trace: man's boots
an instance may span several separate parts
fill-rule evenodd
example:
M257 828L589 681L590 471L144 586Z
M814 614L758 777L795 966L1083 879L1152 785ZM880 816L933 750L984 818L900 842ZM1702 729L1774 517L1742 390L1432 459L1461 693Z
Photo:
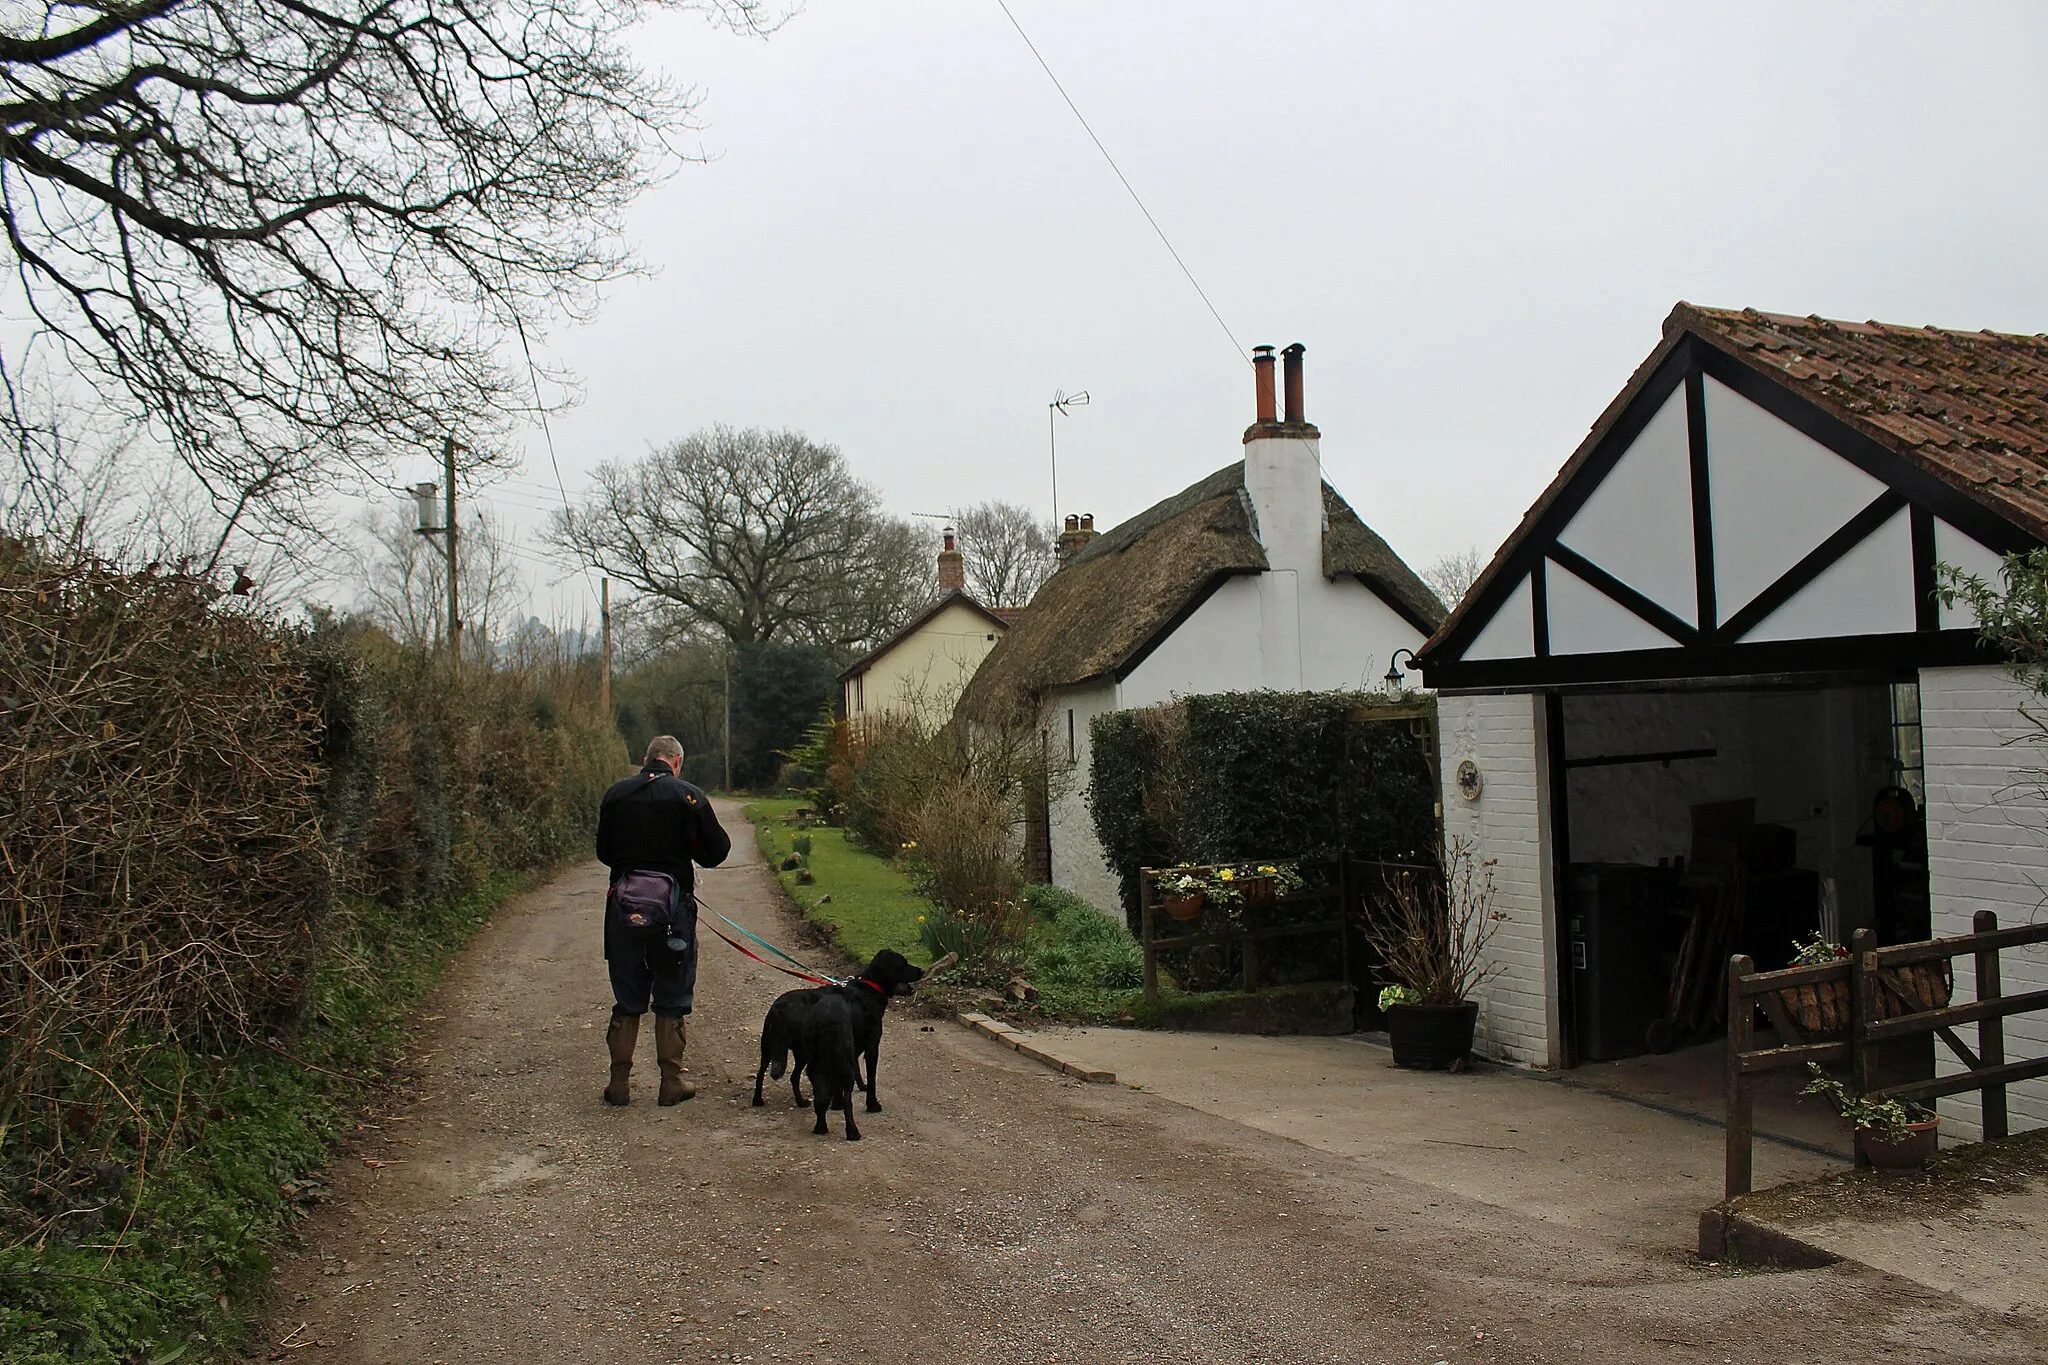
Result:
M682 1059L686 1043L684 1018L656 1016L655 1033L660 1079L658 1103L663 1106L670 1106L694 1097L695 1085L682 1075Z
M601 1094L605 1103L616 1106L626 1106L630 1100L630 1076L639 1028L640 1016L614 1012L605 1033L610 1059L609 1083Z

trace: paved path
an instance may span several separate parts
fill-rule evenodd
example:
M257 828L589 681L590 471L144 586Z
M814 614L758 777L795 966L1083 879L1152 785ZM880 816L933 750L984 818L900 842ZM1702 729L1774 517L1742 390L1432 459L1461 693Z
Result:
M703 1361L982 1362L1692 1362L2041 1360L2048 1352L2044 1329L1862 1270L1740 1275L1436 1188L1151 1094L1060 1077L952 1026L893 1011L880 1082L886 1112L862 1120L863 1143L810 1136L808 1112L746 1106L759 1015L785 981L714 943L705 963L689 1056L701 1096L673 1110L654 1107L648 1078L627 1110L600 1105L606 990L595 943L600 871L585 865L503 909L422 1014L416 1087L338 1164L335 1201L308 1222L303 1254L285 1262L257 1357L347 1363ZM707 902L786 941L798 934L742 828L734 866L705 875Z
M1699 1212L1720 1197L1726 1138L1717 1126L1510 1069L1483 1068L1463 1074L1397 1069L1388 1050L1356 1037L1269 1037L1106 1029L1050 1029L1037 1033L1061 1058L1115 1072L1121 1082L1451 1194L1584 1232L1604 1243L1656 1256L1697 1246ZM1761 1140L1755 1145L1756 1183L1763 1187L1843 1168L1847 1162Z

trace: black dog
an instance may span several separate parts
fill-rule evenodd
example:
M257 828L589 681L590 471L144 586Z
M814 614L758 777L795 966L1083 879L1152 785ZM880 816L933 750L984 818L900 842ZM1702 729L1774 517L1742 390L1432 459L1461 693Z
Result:
M856 1033L862 1019L859 1003L848 988L830 988L809 1008L798 1052L800 1063L809 1067L813 1083L814 1135L828 1134L828 1112L834 1108L844 1111L844 1140L859 1141L861 1136L854 1118L852 1098L858 1083Z
M925 971L910 964L900 953L886 949L876 954L864 972L847 985L821 987L789 992L775 1000L764 1020L753 1105L763 1105L763 1076L782 1077L787 1065L795 1105L806 1104L800 1085L801 1073L812 1065L809 1046L812 1017L826 1000L844 999L850 1004L855 1052L865 1059L866 1110L878 1113L881 1108L875 1092L875 1076L886 1008L891 997L911 995Z

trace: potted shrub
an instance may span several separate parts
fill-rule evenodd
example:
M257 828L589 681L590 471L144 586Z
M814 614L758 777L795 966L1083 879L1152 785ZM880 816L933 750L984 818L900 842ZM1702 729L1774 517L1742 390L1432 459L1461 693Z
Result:
M1821 1095L1831 1103L1841 1117L1852 1126L1856 1165L1883 1170L1918 1170L1938 1152L1938 1115L1921 1105L1894 1100L1873 1100L1850 1092L1842 1083L1827 1075L1818 1064L1808 1063L1810 1081L1801 1093Z
M1455 836L1442 847L1435 868L1388 871L1387 890L1364 927L1364 936L1379 955L1392 982L1380 997L1396 1065L1422 1069L1463 1068L1471 1051L1479 1005L1471 997L1490 971L1483 961L1484 948L1502 917L1490 908L1494 893L1492 861L1478 862L1471 841Z

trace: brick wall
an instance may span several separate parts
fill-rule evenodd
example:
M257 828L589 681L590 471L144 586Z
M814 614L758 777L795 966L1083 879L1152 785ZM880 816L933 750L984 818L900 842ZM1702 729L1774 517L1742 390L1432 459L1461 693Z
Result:
M1992 909L2003 926L2038 922L2048 911L2048 805L2026 771L2048 769L2048 748L2031 741L2038 733L2019 708L2048 713L2048 704L1996 667L1925 670L1920 675L1934 934L1938 937L1970 933L1974 911ZM2048 988L2048 949L2008 950L2002 957L2003 989L2009 994ZM2015 1061L2048 1055L2048 1013L2006 1020L2006 1060ZM2008 1105L2013 1129L2048 1126L2048 1081L2033 1081L2009 1088ZM1981 1135L1979 1097L1973 1092L1941 1101L1944 1135L1970 1141ZM1956 1003L1974 999L1971 967L1966 959L1957 963ZM1943 1075L1959 1070L1946 1045L1936 1043L1937 1063ZM1965 1042L1975 1046L1975 1025L1958 1030Z
M1446 835L1472 839L1480 860L1494 859L1495 911L1505 916L1488 947L1494 974L1482 988L1476 1049L1486 1056L1537 1066L1557 1065L1558 1055L1553 907L1543 698L1528 696L1442 696L1439 707ZM1456 787L1456 770L1467 758L1477 764L1484 784L1477 800L1468 800Z

